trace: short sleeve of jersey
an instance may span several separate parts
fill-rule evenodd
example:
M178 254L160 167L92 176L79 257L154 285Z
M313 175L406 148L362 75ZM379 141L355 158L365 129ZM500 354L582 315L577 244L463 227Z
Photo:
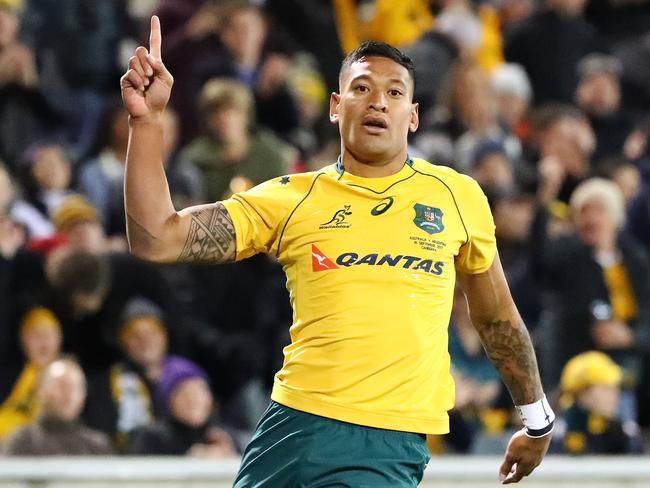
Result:
M287 216L300 198L295 187L290 186L288 177L283 177L265 182L247 191L235 194L230 198L222 202L233 222L236 240L236 260L238 261L259 253L270 253L276 244Z
M492 264L497 251L496 247L495 226L487 198L476 181L461 174L456 196L462 218L468 234L467 241L461 248L456 260L456 270L469 274L475 274L487 271Z

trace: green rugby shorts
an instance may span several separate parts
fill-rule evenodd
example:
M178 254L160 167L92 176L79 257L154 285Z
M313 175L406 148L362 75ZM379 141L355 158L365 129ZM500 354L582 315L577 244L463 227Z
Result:
M272 401L259 422L256 431L243 456L241 466L234 483L234 488L385 488L406 488L417 487L422 478L424 470L430 458L424 435L362 426L339 421L292 409Z

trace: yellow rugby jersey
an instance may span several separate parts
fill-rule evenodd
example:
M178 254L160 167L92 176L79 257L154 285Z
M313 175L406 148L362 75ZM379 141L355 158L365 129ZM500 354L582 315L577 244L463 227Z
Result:
M411 432L439 434L449 432L447 412L454 404L454 386L450 371L447 329L451 312L456 269L466 273L480 273L490 268L496 252L493 221L485 196L475 181L450 169L410 158L398 173L384 178L367 178L351 175L338 163L319 171L276 178L223 202L235 225L237 261L263 251L276 256L284 268L293 311L293 324L290 329L291 344L284 349L284 365L275 377L272 399L291 408L355 424Z

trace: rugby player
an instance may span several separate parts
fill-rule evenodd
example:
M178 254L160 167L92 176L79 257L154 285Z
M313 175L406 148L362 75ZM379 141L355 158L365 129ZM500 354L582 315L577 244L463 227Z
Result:
M159 19L152 17L149 49L138 47L121 82L123 101L131 117L125 181L125 203L130 251L138 257L156 262L217 263L237 261L262 252L275 256L284 268L294 316L282 369L276 374L270 404L244 454L234 487L410 487L418 485L429 458L424 435L449 432L448 410L453 407L454 390L447 347L447 331L456 281L465 293L472 319L488 355L504 380L525 426L511 438L498 474L503 483L518 482L539 464L548 447L555 417L544 395L530 337L512 300L496 250L493 221L485 196L475 181L454 171L407 155L407 135L418 128L418 104L413 102L414 81L412 61L396 49L384 43L366 42L346 57L341 66L339 92L330 96L330 120L338 126L341 138L340 158L320 171L278 177L224 201L176 211L173 207L162 163L163 138L161 116L169 99L174 79L162 63Z

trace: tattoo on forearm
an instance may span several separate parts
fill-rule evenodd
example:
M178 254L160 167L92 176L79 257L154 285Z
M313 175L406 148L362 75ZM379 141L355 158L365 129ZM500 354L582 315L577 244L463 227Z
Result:
M222 204L217 204L212 207L197 211L192 214L189 232L183 248L178 258L178 262L207 263L220 263L234 260L235 254L235 231L231 218Z
M501 375L515 403L519 405L532 403L540 398L542 394L542 390L536 358L530 337L524 324L513 325L510 320L495 320L478 328L485 349L488 356Z

